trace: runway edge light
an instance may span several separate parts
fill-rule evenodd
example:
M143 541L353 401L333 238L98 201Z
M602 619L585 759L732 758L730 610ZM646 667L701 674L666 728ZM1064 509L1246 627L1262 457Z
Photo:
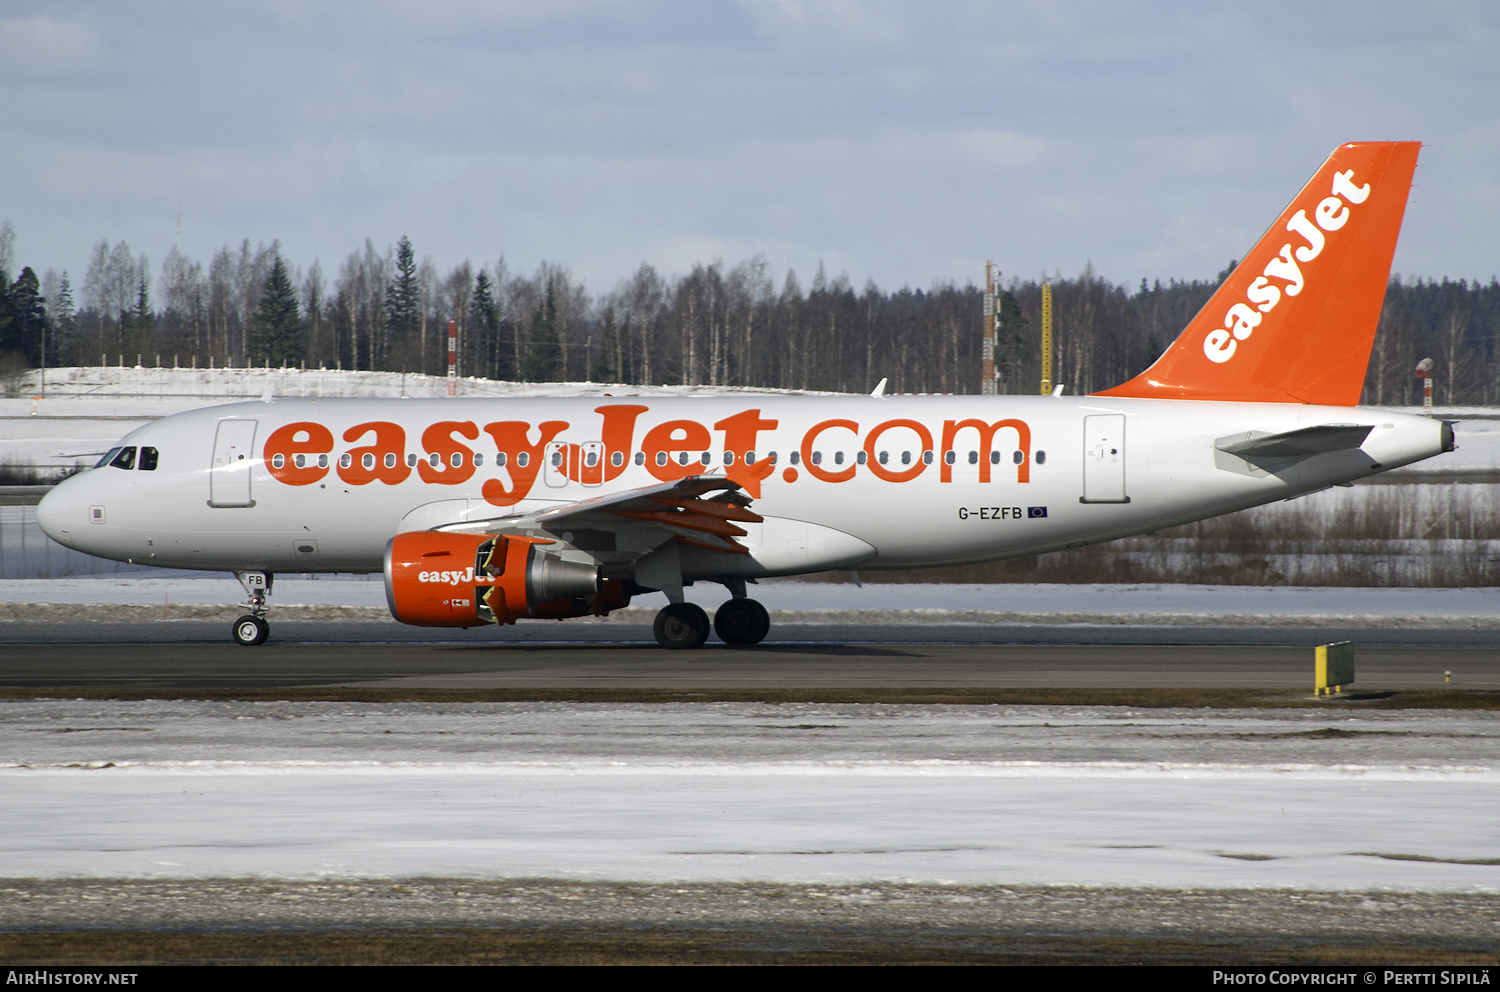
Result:
M1354 646L1349 640L1316 646L1315 651L1315 695L1320 696L1329 696L1339 692L1354 681Z

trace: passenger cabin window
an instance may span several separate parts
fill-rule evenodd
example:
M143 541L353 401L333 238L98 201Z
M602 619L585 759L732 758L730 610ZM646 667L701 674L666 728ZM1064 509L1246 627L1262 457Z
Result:
M129 470L134 469L136 460L137 450L135 446L122 447L109 464L113 467Z
M139 470L146 471L153 471L157 469L159 458L158 449L148 446L140 447Z

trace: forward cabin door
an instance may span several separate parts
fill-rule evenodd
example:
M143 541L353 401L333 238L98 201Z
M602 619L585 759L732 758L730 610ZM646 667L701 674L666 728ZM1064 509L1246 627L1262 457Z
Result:
M210 477L210 490L209 505L215 507L249 507L255 505L251 495L251 467L254 461L254 442L258 421L241 419L219 421L215 439Z
M1094 415L1085 417L1083 491L1080 503L1126 503L1130 501L1126 491L1125 466L1125 415Z

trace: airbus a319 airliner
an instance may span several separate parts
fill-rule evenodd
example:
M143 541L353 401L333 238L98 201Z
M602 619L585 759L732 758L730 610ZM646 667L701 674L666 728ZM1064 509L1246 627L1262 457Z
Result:
M711 627L727 644L757 644L769 631L768 612L745 592L756 579L835 569L871 570L979 562L1109 541L1351 482L1453 449L1452 427L1440 421L1357 406L1417 158L1417 142L1372 142L1339 146L1166 352L1147 371L1112 389L1086 396L766 396L403 400L342 399L245 402L166 417L130 433L92 469L68 479L43 498L37 519L54 541L100 557L171 567L233 571L249 591L248 611L232 628L240 644L262 644L274 573L384 571L390 611L405 624L464 627L607 614L645 593L666 594L654 631L666 648L697 648L711 632L707 614L683 598L684 585L713 581L729 591Z

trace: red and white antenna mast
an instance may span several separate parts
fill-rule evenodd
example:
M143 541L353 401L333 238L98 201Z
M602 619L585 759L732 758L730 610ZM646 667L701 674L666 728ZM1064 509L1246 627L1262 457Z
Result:
M1432 375L1434 364L1432 358L1424 358L1416 367L1416 375L1423 380L1423 412L1425 416L1432 417Z
M448 330L448 360L447 383L447 396L456 397L457 391L456 320L450 320Z

